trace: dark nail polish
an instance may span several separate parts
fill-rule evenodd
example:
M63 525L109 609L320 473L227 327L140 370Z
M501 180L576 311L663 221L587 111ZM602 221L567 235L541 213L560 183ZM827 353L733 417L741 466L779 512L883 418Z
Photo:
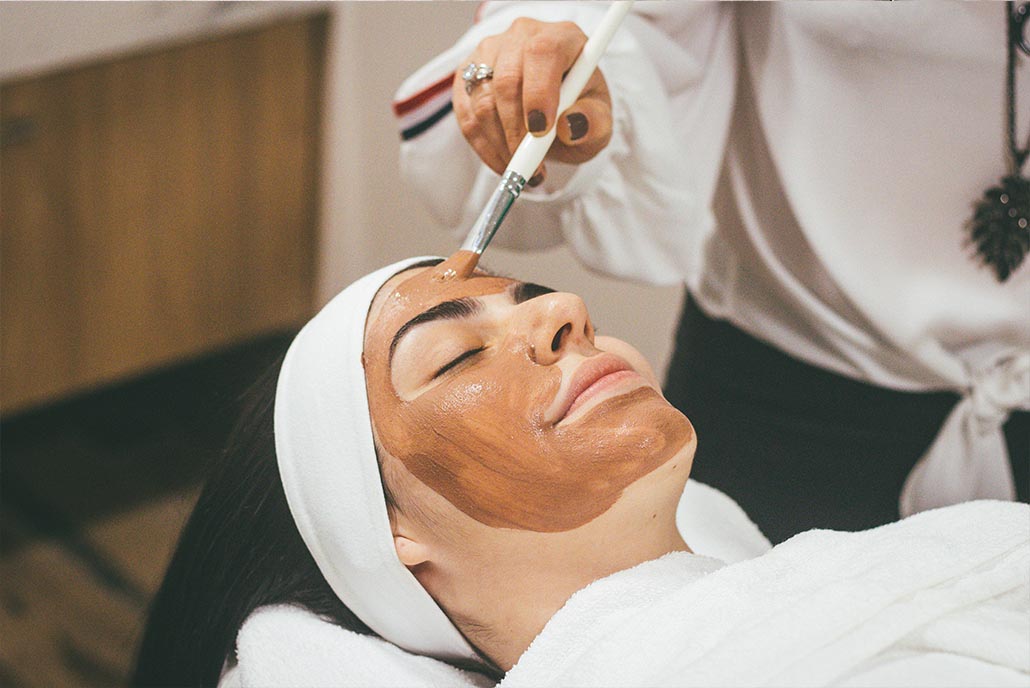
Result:
M588 131L588 121L585 115L581 113L570 113L566 118L570 128L571 140L575 141L585 136Z
M529 131L535 133L543 132L547 127L546 117L540 110L534 110L528 113L527 122Z
M528 182L528 186L534 187L538 186L543 181L544 177L543 173L538 173L531 178Z

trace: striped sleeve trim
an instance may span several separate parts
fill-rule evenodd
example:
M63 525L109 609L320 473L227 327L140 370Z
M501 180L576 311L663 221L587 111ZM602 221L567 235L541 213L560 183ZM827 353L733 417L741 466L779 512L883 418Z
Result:
M402 129L400 133L402 140L406 141L416 137L430 128L450 113L453 109L452 101L448 100L445 105L424 119L411 125L411 126Z
M422 90L407 98L393 103L393 111L397 118L402 140L408 140L417 136L430 128L444 117L452 110L451 95L451 85L454 73L449 74Z
M419 108L427 102L439 97L440 93L445 93L449 90L453 77L453 72L448 74L432 84L411 96L399 101L393 102L393 111L398 117L402 117Z
M397 118L402 140L408 140L416 137L433 126L453 110L453 104L451 98L451 87L454 77L453 70L418 92L401 100L393 101L393 111ZM481 2L477 8L473 23L479 23L488 2Z

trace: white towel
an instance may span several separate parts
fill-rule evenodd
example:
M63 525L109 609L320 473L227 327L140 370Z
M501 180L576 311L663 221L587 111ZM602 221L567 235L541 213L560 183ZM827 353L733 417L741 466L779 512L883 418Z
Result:
M412 654L376 637L359 635L328 622L306 610L285 605L263 607L250 615L238 635L237 650L238 665L220 680L219 688L260 688L315 687L368 688L372 686L416 687L451 686L466 688L483 688L494 685L494 681L475 673L463 671L436 659Z
M734 563L762 555L772 547L770 542L737 503L723 492L706 484L690 479L687 483L678 505L676 517L677 527L685 541L693 552L715 558L727 563Z

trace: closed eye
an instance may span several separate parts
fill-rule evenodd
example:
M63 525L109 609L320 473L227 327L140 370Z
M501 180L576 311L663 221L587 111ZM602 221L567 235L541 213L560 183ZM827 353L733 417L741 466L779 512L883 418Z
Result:
M473 356L485 350L485 347L478 347L478 348L466 351L440 368L432 377L434 380Z

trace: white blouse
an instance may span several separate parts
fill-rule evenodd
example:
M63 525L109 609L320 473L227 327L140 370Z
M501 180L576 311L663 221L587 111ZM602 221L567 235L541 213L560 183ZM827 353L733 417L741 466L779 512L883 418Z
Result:
M1004 3L914 3L637 3L601 64L613 98L614 131L610 145L593 160L574 169L548 162L549 178L539 190L526 190L496 240L514 248L544 248L565 241L585 264L613 275L654 283L685 282L702 309L810 364L875 385L902 390L955 389L962 397L931 449L909 476L901 503L903 514L977 497L1013 498L1014 490L1001 426L1014 408L1030 408L1030 258L1003 284L974 259L966 225L977 200L1008 171L1005 125L1006 11ZM588 35L606 8L602 3L488 3L480 19L456 45L411 76L399 89L395 108L407 137L401 152L403 172L440 221L461 234L469 227L498 179L465 143L449 107L449 77L483 37L504 31L517 16L576 21ZM1030 117L1030 60L1022 56L1017 73L1017 127L1024 142Z

